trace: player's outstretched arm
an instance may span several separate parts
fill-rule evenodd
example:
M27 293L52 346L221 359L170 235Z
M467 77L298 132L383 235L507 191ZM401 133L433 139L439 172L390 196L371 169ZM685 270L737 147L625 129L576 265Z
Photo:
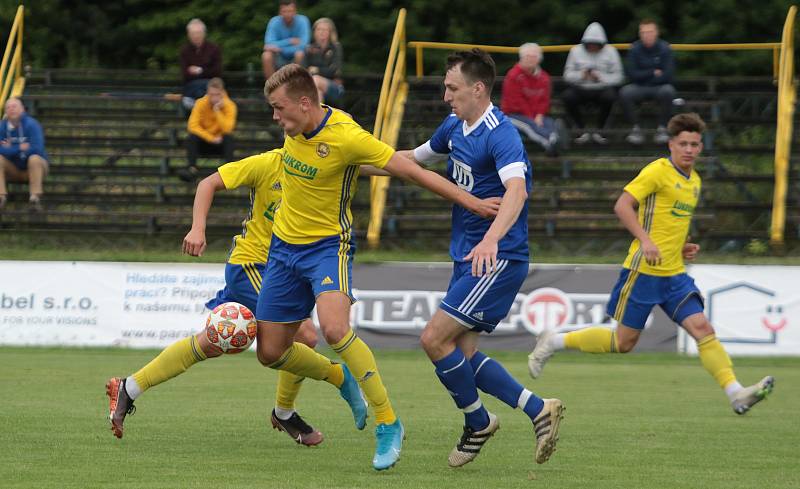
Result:
M661 257L659 249L653 242L638 220L638 214L637 212L638 202L634 196L627 192L623 192L615 203L614 210L621 222L626 228L639 242L646 261L650 265L658 265L661 261Z
M392 174L382 169L380 169L370 165L361 165L360 168L360 174L364 176L390 176Z
M215 172L201 181L198 185L195 196L193 207L193 213L192 228L183 240L182 248L182 252L194 256L201 256L206 247L205 231L206 227L207 217L216 191L225 189L224 183L219 173Z
M511 178L505 182L506 189L500 206L497 215L481 241L463 259L472 261L472 276L482 276L487 273L493 273L496 269L498 246L499 241L505 236L511 227L517 220L522 209L528 197L525 178Z
M501 200L500 198L480 199L461 189L441 176L434 172L423 168L413 161L396 152L390 159L384 169L394 176L410 181L431 191L479 216L486 218L491 218L497 215Z

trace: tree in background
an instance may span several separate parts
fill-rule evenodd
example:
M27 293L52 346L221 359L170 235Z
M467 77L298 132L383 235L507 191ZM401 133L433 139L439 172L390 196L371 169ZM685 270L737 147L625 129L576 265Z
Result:
M542 45L576 43L584 27L591 21L602 22L612 42L633 41L636 37L638 21L646 16L659 20L663 38L673 43L729 42L766 42L779 40L789 3L784 0L718 0L714 2L641 0L574 1L566 9L563 0L537 0L526 2L524 7L516 0L430 2L426 0L315 0L298 2L299 11L313 20L325 16L335 19L346 54L347 72L382 72L398 8L408 8L408 39L518 46L524 42L535 41ZM249 65L258 66L266 23L277 10L277 1L249 0L193 0L125 0L114 2L98 0L39 0L26 3L25 34L25 63L37 67L85 67L177 69L177 51L185 36L185 24L193 17L202 18L208 26L209 39L223 46L226 70L245 70ZM728 53L678 53L680 73L725 74L769 74L771 69L770 53L745 52L734 55ZM0 0L0 28L7 33L19 2L12 0ZM430 74L440 70L443 53L426 52L426 69ZM565 59L561 56L546 56L544 66L554 74L560 74ZM498 70L511 67L515 57L498 57Z

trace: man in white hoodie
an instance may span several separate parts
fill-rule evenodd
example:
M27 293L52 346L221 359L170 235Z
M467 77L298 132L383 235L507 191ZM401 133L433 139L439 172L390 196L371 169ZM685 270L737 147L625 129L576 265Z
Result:
M604 28L597 22L593 22L585 30L580 44L571 48L565 65L564 78L568 85L562 95L566 110L575 126L580 130L581 134L574 142L582 144L592 141L604 145L607 141L600 131L607 126L612 107L616 99L616 89L623 81L623 66L617 49L609 45ZM590 104L597 105L599 110L596 128L592 131L586 129L583 113L583 106Z

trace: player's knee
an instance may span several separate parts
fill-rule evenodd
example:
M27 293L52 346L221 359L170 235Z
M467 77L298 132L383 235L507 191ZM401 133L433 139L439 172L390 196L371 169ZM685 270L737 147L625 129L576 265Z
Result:
M438 356L437 353L441 348L441 342L434 333L432 328L425 328L422 333L420 337L420 343L424 351L430 356Z
M197 342L201 350L207 358L212 358L217 357L222 355L223 353L221 349L215 345L211 344L208 340L205 334L202 332L196 335Z
M617 340L617 349L618 353L627 353L633 350L636 344L636 341L623 341Z
M257 346L257 357L260 363L265 366L270 367L276 362L280 359L284 352L279 349L280 348L272 347L265 343L259 342Z
M715 330L711 324L707 319L705 319L694 327L694 337L699 339L715 334Z
M329 345L333 345L340 342L347 334L351 329L349 324L342 324L334 322L327 323L321 323L320 326L323 336Z
M313 323L309 322L304 322L299 329L295 337L295 341L305 344L311 348L315 348L318 342L318 336L315 328Z

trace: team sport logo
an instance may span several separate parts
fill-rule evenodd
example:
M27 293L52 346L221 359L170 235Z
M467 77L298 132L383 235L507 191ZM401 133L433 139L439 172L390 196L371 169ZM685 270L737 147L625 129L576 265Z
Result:
M317 144L316 151L317 155L321 158L323 158L327 157L330 153L330 148L326 143L322 142L321 142Z
M453 170L452 177L455 183L461 188L466 191L471 191L474 184L474 180L471 167L463 162L453 159Z
M708 291L707 309L709 320L725 324L736 323L741 324L735 334L727 335L717 334L720 341L730 343L765 344L778 344L778 334L790 325L785 311L786 305L783 301L779 301L779 294L775 291L754 283L742 281L724 285Z
M521 317L527 329L537 335L546 329L555 329L572 323L574 311L573 303L569 296L559 289L547 287L537 289L528 294L522 304Z

